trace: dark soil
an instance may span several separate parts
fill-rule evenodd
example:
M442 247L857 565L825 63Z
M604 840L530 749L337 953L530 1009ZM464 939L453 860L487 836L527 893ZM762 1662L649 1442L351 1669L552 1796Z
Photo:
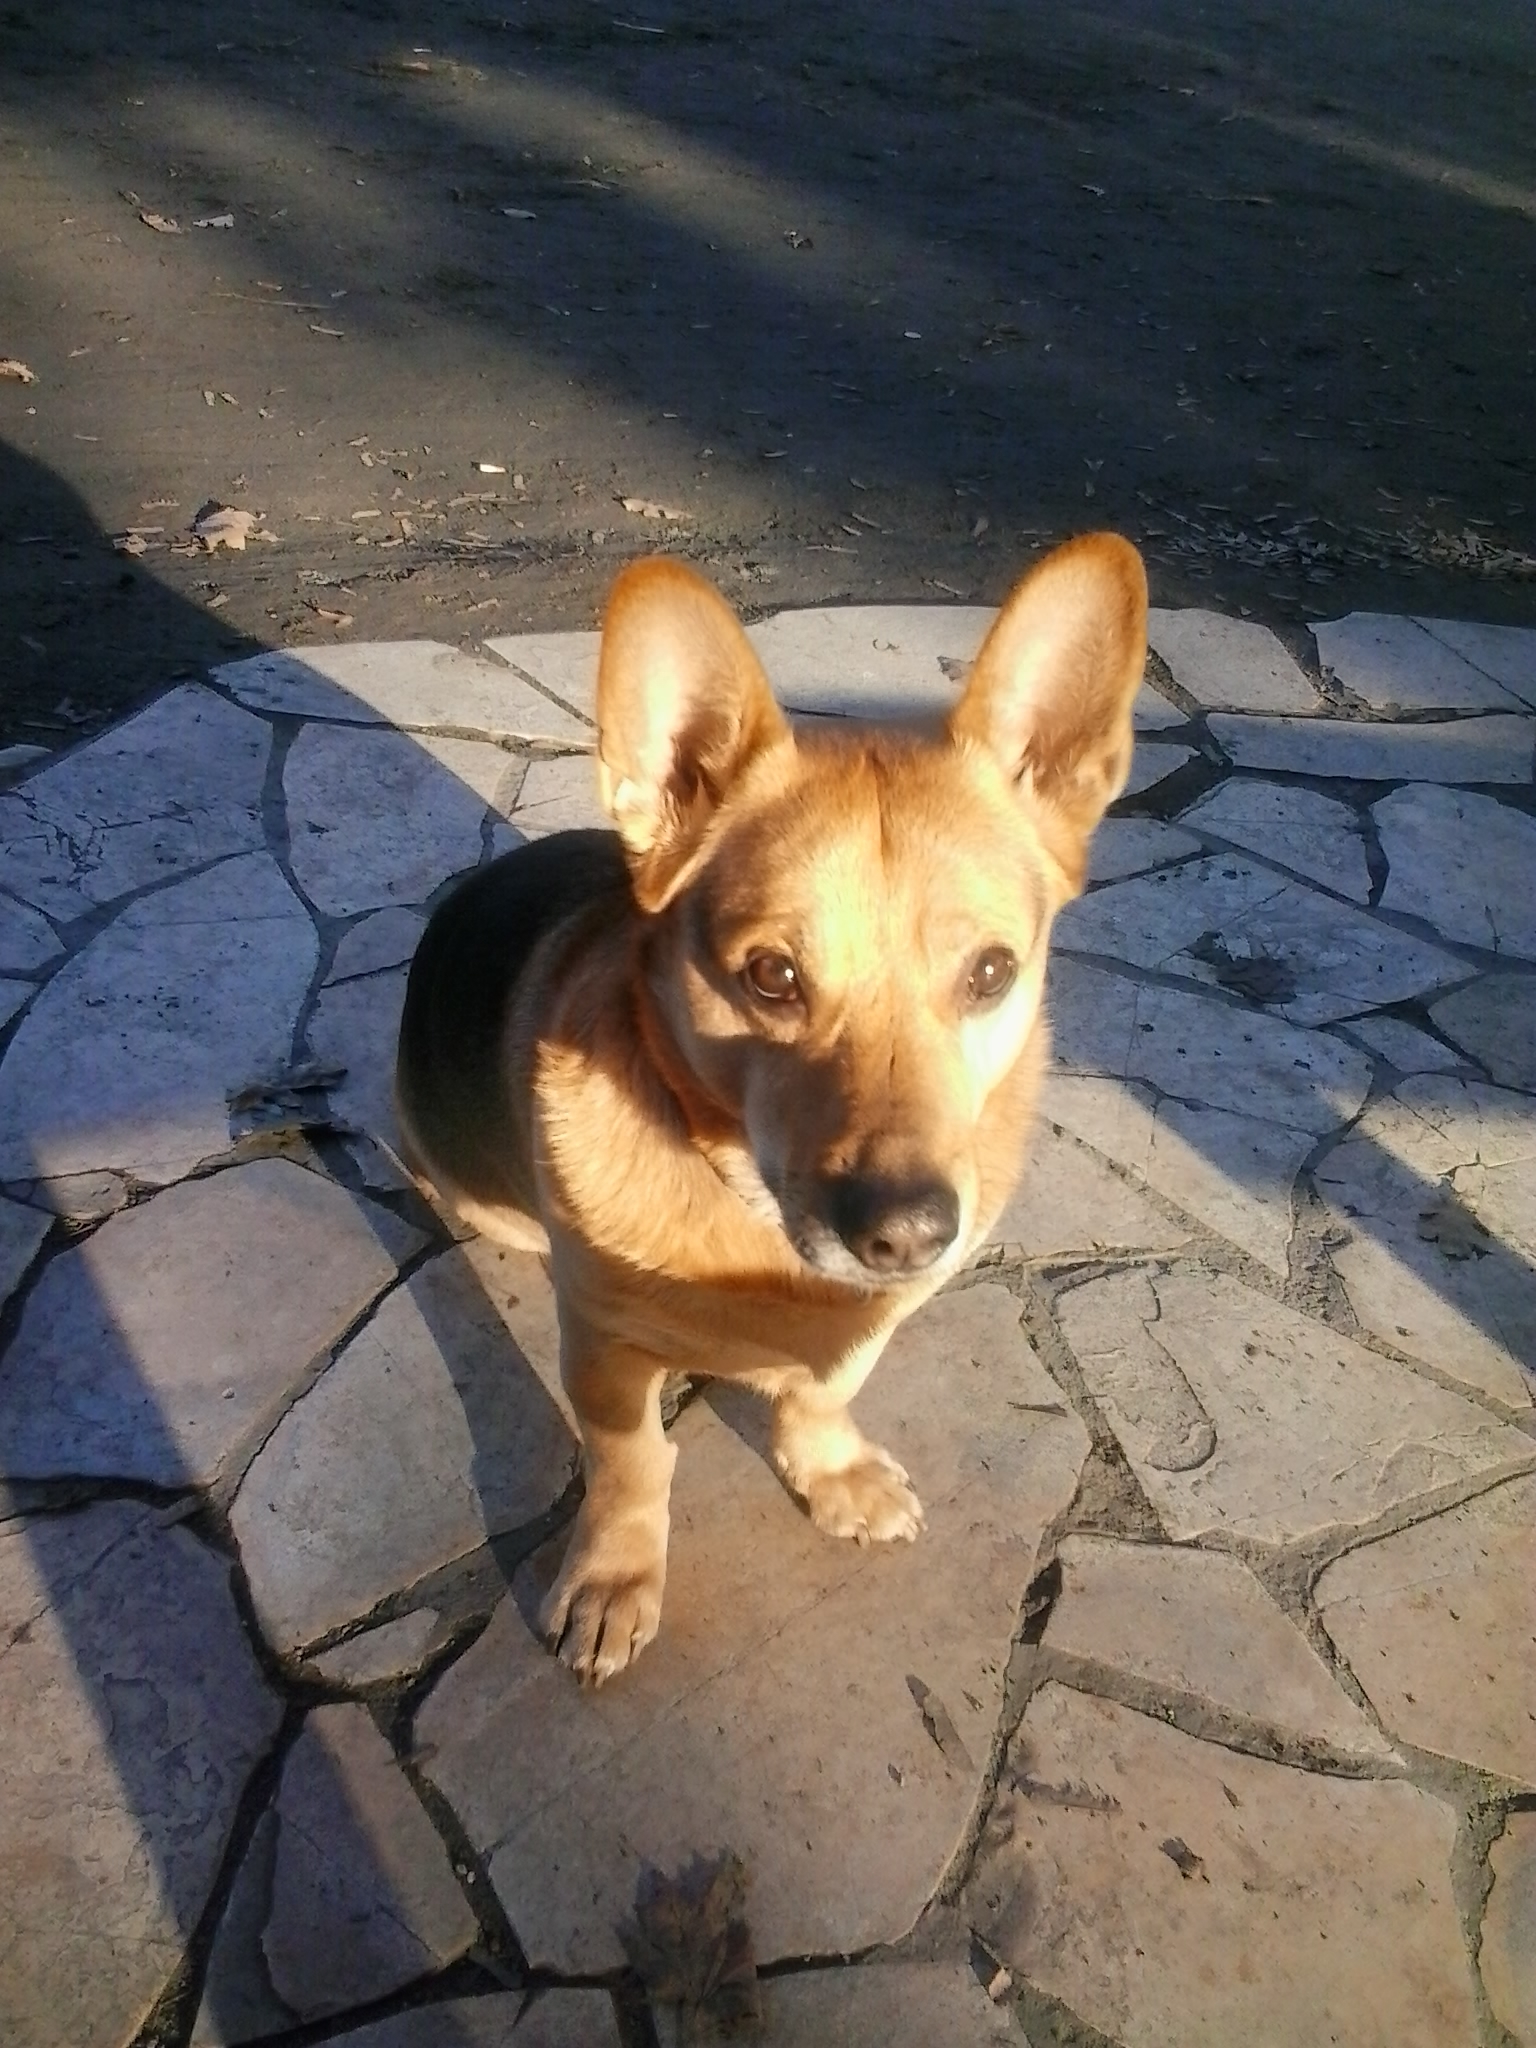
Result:
M1536 621L1536 27L1529 7L1376 0L1044 6L868 0L804 9L758 0L387 0L0 4L0 348L37 378L0 383L0 740L65 738L185 670L261 643L417 635L464 642L520 628L591 624L617 563L648 545L686 550L747 610L843 600L995 600L1048 539L1113 524L1145 547L1158 600L1242 608L1283 628L1356 607ZM261 513L277 542L215 556L172 551L209 498ZM623 510L625 495L686 513L670 522ZM112 549L135 526L143 553Z

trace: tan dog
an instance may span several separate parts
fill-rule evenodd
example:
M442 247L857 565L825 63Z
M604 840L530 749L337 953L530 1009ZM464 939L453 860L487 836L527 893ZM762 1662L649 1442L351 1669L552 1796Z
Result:
M674 1451L663 1434L659 1394L668 1371L739 1378L772 1400L775 1465L821 1529L860 1541L915 1538L923 1515L905 1470L861 1434L848 1408L894 1328L968 1261L999 1214L1015 1177L1049 1044L1041 991L1053 914L1082 887L1089 834L1124 783L1132 755L1131 705L1145 660L1146 581L1138 554L1117 536L1091 535L1057 550L1017 587L995 624L943 727L790 727L737 620L720 595L684 565L656 558L620 575L606 613L598 683L599 785L617 832L564 832L507 855L472 876L434 915L413 963L400 1039L397 1098L413 1161L464 1219L495 1239L548 1250L561 1327L561 1374L581 1427L586 1497L541 1620L563 1659L597 1684L623 1669L656 1634L663 1597Z

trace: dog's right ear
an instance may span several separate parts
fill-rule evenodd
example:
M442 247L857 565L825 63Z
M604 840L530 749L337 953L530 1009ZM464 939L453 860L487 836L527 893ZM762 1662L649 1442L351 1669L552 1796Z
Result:
M701 850L706 830L731 784L754 757L790 736L757 657L731 607L707 581L676 559L654 558L628 565L614 584L605 614L598 675L599 778L602 800L625 845L636 901L648 912L660 911L686 882Z

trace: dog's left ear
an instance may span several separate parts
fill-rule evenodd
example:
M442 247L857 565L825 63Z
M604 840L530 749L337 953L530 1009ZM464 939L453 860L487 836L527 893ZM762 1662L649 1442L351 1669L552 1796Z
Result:
M659 911L678 892L694 869L709 825L730 785L756 755L791 736L756 655L731 607L708 582L676 559L654 558L629 565L615 581L605 615L598 674L599 777L602 799L625 845L636 900L645 911Z
M964 695L948 719L951 737L984 745L1022 789L1036 797L1050 852L1075 893L1082 887L1089 836L1128 778L1133 746L1131 707L1145 668L1148 581L1136 548L1115 534L1081 536L1054 551L1017 586L999 614L974 664Z

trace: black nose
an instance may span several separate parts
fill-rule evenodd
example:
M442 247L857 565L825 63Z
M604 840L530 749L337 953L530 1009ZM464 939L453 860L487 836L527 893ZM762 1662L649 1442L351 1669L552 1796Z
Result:
M954 1241L959 1229L959 1201L955 1190L939 1180L902 1183L844 1175L828 1183L828 1217L842 1241L866 1269L879 1274L915 1273L926 1269Z

